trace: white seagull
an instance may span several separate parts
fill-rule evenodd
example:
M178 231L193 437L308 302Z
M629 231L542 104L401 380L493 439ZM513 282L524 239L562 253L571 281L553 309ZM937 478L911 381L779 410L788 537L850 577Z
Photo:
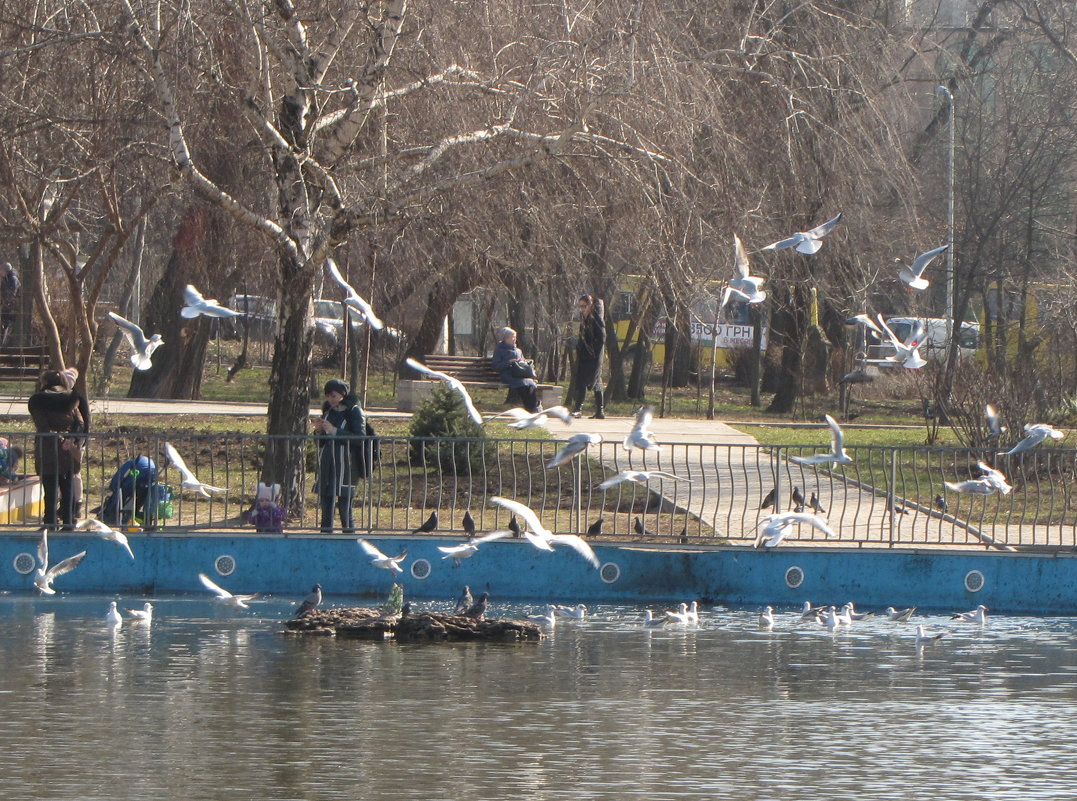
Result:
M954 613L952 619L964 622L968 622L983 625L986 623L986 613L988 610L987 606L981 604L971 611Z
M958 483L944 482L945 486L952 491L962 493L988 495L997 492L1007 496L1012 490L1012 486L1008 484L1006 477L999 471L990 467L980 460L977 464L982 474L979 478L966 480Z
M948 249L948 244L918 255L914 260L911 266L905 266L899 258L897 262L903 266L898 275L899 279L912 289L919 290L926 289L931 283L922 277L923 272L934 258Z
M52 595L56 592L51 585L56 578L75 569L86 555L85 550L63 560L51 568L49 566L49 551L48 550L47 530L42 532L42 537L38 545L37 555L40 565L35 571L33 580L35 585L43 594Z
M817 620L821 613L820 608L813 608L810 601L804 601L801 612L801 620Z
M801 253L810 255L816 253L821 247L821 239L829 233L841 219L842 214L840 213L832 219L808 231L795 233L790 237L763 247L761 250L779 250L794 248Z
M889 361L899 363L907 369L918 369L928 364L919 353L919 348L923 341L926 329L922 320L917 320L906 340L902 343L889 327L880 313L877 318L895 350L894 354L888 357Z
M111 601L110 604L109 609L105 617L107 625L112 628L116 628L122 626L123 620L121 615L117 608L117 601Z
M990 404L986 404L985 409L985 416L988 428L988 437L992 439L997 439L1009 429L1000 424L999 414L996 408Z
M461 397L471 419L480 426L483 422L483 418L476 408L471 397L463 383L454 377L432 369L409 357L405 363L414 370L438 379L444 383Z
M120 328L132 349L130 360L136 370L144 371L152 367L151 357L153 352L164 343L159 334L154 334L148 340L140 326L110 311L108 315Z
M794 461L804 464L822 464L827 463L850 464L854 461L847 453L844 447L844 435L836 421L829 415L825 415L825 420L831 431L831 447L830 452L823 454L818 454L806 457L795 457Z
M846 320L845 324L850 326L861 325L874 333L881 339L886 338L885 332L869 317L865 313L860 313Z
M185 304L180 311L180 315L185 318L191 319L203 316L214 318L233 318L244 314L221 305L216 299L205 299L193 285L188 284L185 288L184 295Z
M181 486L198 492L205 497L210 497L209 492L225 492L224 488L208 485L198 480L175 448L166 440L163 444L163 449L170 465L175 466L182 476Z
M891 606L888 606L885 611L888 620L898 622L906 622L911 618L917 607L911 607L898 610Z
M726 306L730 299L734 299L750 304L757 304L766 300L767 293L760 288L765 279L760 277L751 276L749 270L749 261L742 242L738 236L734 233L734 278L730 280L723 293L719 312Z
M547 604L545 614L528 614L528 620L547 626L554 627L557 619L555 605L551 604Z
M544 527L535 512L523 504L513 500L496 496L489 498L491 503L507 509L524 521L530 530L523 532L524 537L534 546L539 549L553 551L555 545L565 545L571 548L581 555L597 570L600 566L600 562L590 545L578 535L568 534L554 534Z
M128 608L126 610L133 623L145 625L149 625L152 623L153 609L153 604L146 602L141 610Z
M380 330L384 327L383 323L374 313L371 305L350 286L339 271L333 259L327 257L325 265L332 279L346 292L345 304L351 308L356 310L373 329Z
M787 512L785 513L768 515L760 521L761 530L755 542L755 548L762 547L772 548L778 545L786 536L793 524L805 524L813 527L823 532L827 537L837 537L836 533L828 527L826 522L814 514L801 512Z
M1024 428L1025 436L1008 451L999 455L1010 456L1030 450L1038 445L1048 437L1056 441L1065 438L1065 432L1055 429L1048 424L1026 424Z
M203 573L199 573L198 576L203 586L215 595L215 600L243 609L249 609L248 602L258 597L258 593L250 594L234 594L219 586Z
M663 615L662 617L655 617L650 609L646 609L643 624L644 627L651 628L663 626L669 622L667 617Z
M381 552L377 547L364 539L358 537L357 542L367 556L371 557L371 564L376 567L388 570L392 573L404 573L401 564L406 557L408 552L406 548L400 554L394 557L390 557Z
M848 616L851 621L863 620L864 619L873 616L874 613L870 612L856 612L853 602L846 602L842 607L841 614Z
M665 614L668 621L672 624L685 626L692 625L692 620L687 603L681 602L676 611L671 610L667 610Z
M91 532L97 535L107 541L113 542L124 549L133 561L134 557L128 538L125 533L113 529L106 524L96 519L84 519L76 523L75 530Z
M496 530L477 537L469 538L466 542L453 546L436 546L444 554L443 559L453 558L458 566L461 560L472 556L478 551L479 545L512 536L512 530Z
M917 626L915 638L915 644L918 646L933 644L945 636L945 632L941 632L933 634L928 634L926 633L922 624Z
M644 485L653 479L665 479L679 481L690 481L690 480L668 472L658 470L644 471L637 471L625 470L605 480L598 485L598 489L608 489L620 483L629 482Z
M775 622L772 606L766 606L762 612L758 615L758 623L760 628L767 630L773 629Z
M556 615L561 618L581 620L587 618L587 607L583 604L578 604L574 607L555 605L555 611Z
M508 424L510 428L520 430L543 425L552 417L556 417L566 424L571 425L573 421L570 411L562 405L557 405L532 413L521 407L511 408L486 419L487 423L491 420L503 417L511 417L515 421Z
M573 458L584 453L589 445L601 443L602 437L598 434L581 433L571 436L561 450L546 464L546 469L552 469L560 466L568 462Z
M649 429L653 419L653 406L644 406L637 411L635 423L633 428L623 441L623 448L627 451L637 448L644 450L660 450L660 446L656 443L654 433Z

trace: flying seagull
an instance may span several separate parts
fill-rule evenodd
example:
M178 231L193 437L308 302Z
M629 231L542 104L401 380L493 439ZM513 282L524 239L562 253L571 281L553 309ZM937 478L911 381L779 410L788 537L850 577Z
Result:
M552 417L556 417L566 424L570 425L574 422L571 413L565 406L557 405L535 412L530 412L521 407L511 408L486 419L487 422L503 417L512 417L514 422L507 424L511 428L520 430L543 425Z
M50 568L49 563L49 553L47 535L47 530L45 530L39 543L37 553L39 565L35 572L33 581L35 585L43 594L52 595L56 592L51 585L56 578L75 569L86 555L85 550L63 560Z
M453 558L457 567L461 560L473 556L478 550L480 544L506 538L512 536L512 532L506 529L492 531L478 537L469 537L466 542L453 546L436 546L444 554L443 559Z
M333 259L327 257L325 265L332 279L344 290L346 296L344 303L351 308L356 310L373 329L379 330L384 327L383 323L374 313L371 305L350 286L339 271Z
M214 318L233 318L244 314L221 305L216 299L205 299L193 285L188 284L185 288L184 295L185 304L180 311L180 315L185 318L191 319L203 316Z
M813 527L823 532L827 537L837 537L836 533L819 517L810 513L787 512L785 513L768 515L760 521L761 530L755 542L755 548L763 547L772 548L778 545L786 536L793 524L805 524Z
M623 450L630 451L634 448L645 450L660 450L660 446L656 443L654 433L649 429L653 419L653 406L644 406L637 411L635 423L633 428L623 441Z
M900 259L896 260L902 267L898 274L899 279L912 289L919 290L927 289L930 282L922 277L923 272L934 258L948 249L949 245L944 245L916 256L911 266L905 266Z
M880 313L878 319L896 353L887 358L891 361L902 364L906 369L918 369L927 364L918 351L923 341L926 330L923 320L917 320L905 342L901 342L890 328Z
M807 457L796 457L795 461L804 464L823 464L827 463L850 464L854 461L847 453L844 447L844 435L836 421L829 415L825 415L826 422L831 431L831 448L828 453L815 455Z
M808 231L795 233L790 237L763 247L761 250L779 250L794 248L801 253L810 255L816 253L821 247L821 239L832 231L843 215L840 213L832 219Z
M845 324L850 326L861 325L865 327L874 333L880 338L886 338L885 332L869 317L861 312L846 320Z
M295 618L300 618L305 616L317 609L322 602L322 589L320 584L315 584L310 592L301 603L294 617Z
M1012 456L1035 448L1048 437L1054 440L1062 440L1065 436L1065 432L1055 429L1048 424L1026 424L1024 428L1025 436L1008 451L999 455Z
M124 549L133 561L135 558L131 549L127 536L121 531L114 530L106 524L96 519L85 519L75 523L75 530L91 532L98 535L104 540L113 542Z
M958 483L944 482L946 487L955 492L962 493L988 495L997 492L1007 496L1012 490L1012 486L1008 484L1005 476L999 471L992 468L981 461L976 464L981 471L981 477L974 479L969 479Z
M583 433L574 435L567 440L565 444L558 452L546 465L546 469L552 469L565 464L586 451L587 447L593 444L599 444L602 440L601 435Z
M640 471L624 470L600 483L597 488L604 490L624 482L630 482L642 485L646 484L653 479L665 479L679 481L690 481L690 480L668 472L658 470Z
M514 514L521 518L530 530L523 532L524 536L533 545L541 550L554 551L554 545L565 545L573 549L582 556L598 570L600 563L592 548L587 542L577 535L567 534L554 534L544 527L533 510L521 503L510 499L493 496L489 502L507 509Z
M108 316L117 324L130 345L132 350L129 360L136 370L145 371L152 367L151 357L153 352L164 343L158 333L147 339L141 327L113 312L109 312Z
M173 446L167 440L162 446L169 463L179 471L182 477L181 486L198 492L204 497L210 497L209 492L225 492L224 488L209 485L199 481Z
M388 570L397 573L404 573L400 563L406 558L408 552L406 548L400 554L394 557L389 557L384 554L375 546L364 539L358 537L357 542L367 556L371 557L371 564L376 567Z
M765 278L750 276L748 258L742 242L738 236L734 233L734 276L723 292L719 313L731 299L740 301L750 304L757 304L765 301L767 294L760 288Z
M988 428L988 437L992 439L997 439L1009 429L1001 425L998 410L992 405L988 403L985 407L985 416Z
M199 573L198 576L203 586L215 595L215 599L223 603L243 609L249 609L248 602L258 597L258 593L250 594L234 594L219 586L203 573Z
M483 418L475 406L471 397L463 383L453 376L434 370L409 357L405 362L408 366L417 371L435 378L443 382L460 396L472 421L479 425L483 424Z

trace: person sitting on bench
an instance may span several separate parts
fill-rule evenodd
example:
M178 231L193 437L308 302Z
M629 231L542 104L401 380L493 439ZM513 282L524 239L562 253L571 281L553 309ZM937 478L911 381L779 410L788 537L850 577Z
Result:
M522 351L517 345L517 331L507 326L500 330L498 343L494 351L491 362L492 369L499 374L500 379L519 400L521 405L531 413L538 412L542 408L538 397L536 377L533 363L525 359Z

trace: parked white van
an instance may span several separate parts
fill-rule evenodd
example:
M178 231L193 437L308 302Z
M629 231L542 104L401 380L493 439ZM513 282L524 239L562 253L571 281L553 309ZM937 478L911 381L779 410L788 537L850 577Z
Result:
M887 324L899 340L906 341L914 327L919 323L923 323L925 330L924 340L920 348L921 355L925 358L945 359L948 348L947 331L948 320L940 318L891 317L886 319ZM980 326L978 322L962 322L957 330L959 356L973 355L979 346ZM886 359L894 354L894 347L888 342L881 342L878 337L869 331L870 343L868 356L870 360Z

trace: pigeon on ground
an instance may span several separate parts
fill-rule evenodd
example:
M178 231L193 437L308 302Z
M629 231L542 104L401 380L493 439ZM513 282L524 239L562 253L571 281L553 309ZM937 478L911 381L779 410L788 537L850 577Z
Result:
M760 509L772 508L775 504L777 493L777 488L775 487L770 490L764 497L760 505Z
M791 496L794 506L794 512L800 513L805 511L806 501L799 487L794 487Z
M813 491L811 494L808 505L816 514L825 514L827 510L822 506L817 494Z
M462 528L469 537L473 537L476 532L476 524L469 510L466 510L462 520Z
M592 537L598 536L602 534L602 529L604 522L604 518L601 517L589 525L586 531L587 536Z
M934 501L935 507L944 513L948 512L948 504L946 500L941 493L935 495Z

